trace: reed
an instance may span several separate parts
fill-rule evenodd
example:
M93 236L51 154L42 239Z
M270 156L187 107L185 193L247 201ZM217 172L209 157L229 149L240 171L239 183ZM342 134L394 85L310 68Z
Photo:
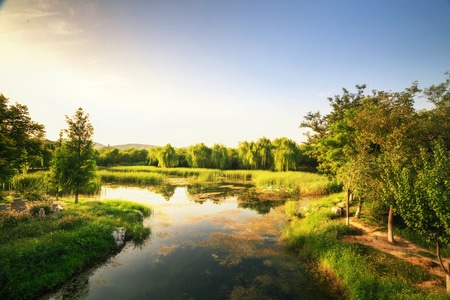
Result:
M336 181L330 180L325 176L314 173L304 172L276 172L261 171L253 173L253 177L254 181L257 187L264 189L283 190L291 192L296 192L300 195L309 196L316 196L325 195L342 191L342 185Z
M122 184L150 185L154 185L163 183L165 178L163 174L151 172L141 171L122 171L100 170L96 172L100 178L101 182L113 183Z

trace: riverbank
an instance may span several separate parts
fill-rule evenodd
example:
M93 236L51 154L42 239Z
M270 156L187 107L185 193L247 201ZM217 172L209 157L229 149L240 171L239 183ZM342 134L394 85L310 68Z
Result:
M286 228L284 236L287 242L303 259L311 261L311 271L316 274L317 278L335 290L336 299L449 299L449 295L445 293L445 278L436 274L435 270L428 269L413 263L404 258L415 256L416 258L425 255L420 249L413 254L403 253L403 259L395 256L384 248L376 247L377 243L368 244L363 242L365 233L366 239L371 237L370 232L361 230L362 225L357 226L346 226L344 219L331 213L331 208L336 200L336 194L317 201L302 211L302 216L292 218ZM399 245L395 251L407 251Z
M57 202L63 207L62 211L56 214L52 211L48 203L35 204L26 212L2 212L0 216L0 239L8 242L0 244L0 260L2 264L0 271L0 299L32 299L52 290L87 268L117 253L121 248L116 243L112 233L119 228L126 229L125 239L137 243L141 242L149 235L150 229L143 226L143 217L150 215L151 210L148 206L120 200L100 201L85 199L80 199L80 203L74 204L72 199L61 199ZM41 207L46 214L39 213Z

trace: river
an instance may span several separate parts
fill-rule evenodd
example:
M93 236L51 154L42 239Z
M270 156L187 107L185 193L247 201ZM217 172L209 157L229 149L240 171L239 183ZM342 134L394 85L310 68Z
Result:
M189 194L187 187L179 186L170 195L165 197L148 189L132 187L103 187L100 199L125 199L151 205L155 212L145 220L145 225L151 227L151 236L141 245L135 245L130 242L116 255L104 263L78 276L47 298L50 299L224 299L331 299L324 288L319 287L305 270L304 265L295 254L287 250L280 240L280 236L287 219L282 201L268 209L259 210L256 204L248 205L241 202L238 196L230 195L212 199L204 198L200 201Z

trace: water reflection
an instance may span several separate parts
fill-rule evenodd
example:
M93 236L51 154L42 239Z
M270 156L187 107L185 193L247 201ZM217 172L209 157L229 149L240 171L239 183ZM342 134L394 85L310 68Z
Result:
M151 235L146 243L138 249L129 244L117 255L101 266L82 275L52 296L51 299L81 298L86 299L311 299L328 299L327 294L316 287L304 270L298 258L285 250L279 239L280 233L286 223L286 218L282 201L264 203L259 207L255 201L249 203L244 189L227 186L215 191L195 186L158 189L158 194L155 190L126 187L104 187L100 198L118 198L150 204L154 209L154 214L144 222L152 229Z

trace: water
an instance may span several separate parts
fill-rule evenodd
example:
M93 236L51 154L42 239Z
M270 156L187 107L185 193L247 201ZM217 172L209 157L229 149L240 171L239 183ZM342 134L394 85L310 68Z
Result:
M98 267L78 276L48 298L53 299L233 299L330 299L324 290L317 286L304 269L300 260L292 253L286 251L279 238L286 221L282 202L271 204L272 208L260 210L254 205L244 205L238 196L199 197L190 195L185 187L178 187L168 195L162 196L147 189L120 187L102 188L101 199L126 199L151 205L154 209L154 214L145 220L145 224L151 228L151 235L143 245L136 246L129 242L120 253Z

